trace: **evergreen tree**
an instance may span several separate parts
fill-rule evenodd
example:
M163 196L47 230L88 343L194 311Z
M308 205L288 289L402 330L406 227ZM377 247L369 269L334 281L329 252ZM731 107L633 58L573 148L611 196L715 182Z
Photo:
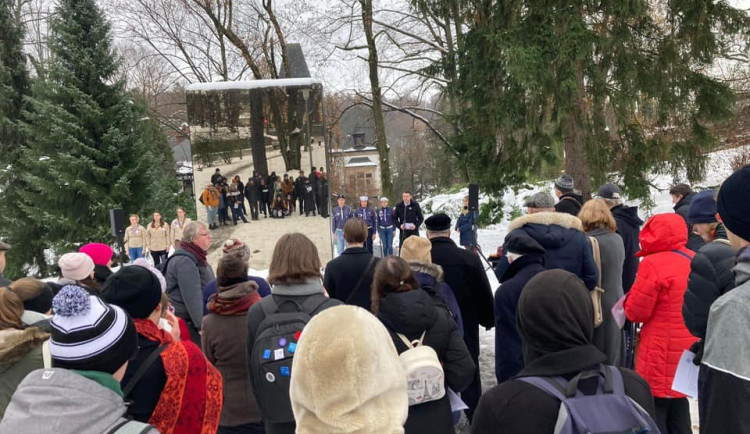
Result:
M14 18L11 0L0 0L0 169L0 189L2 193L0 204L0 234L15 248L7 257L5 276L19 277L20 265L24 261L30 262L33 255L28 247L39 239L39 234L32 219L27 218L18 211L23 202L26 189L21 174L19 159L28 148L27 133L24 122L30 90L30 82L26 66L26 57L23 51L23 29ZM37 258L43 258L43 248L35 248Z
M561 158L585 195L590 192L592 182L602 183L610 171L620 171L631 196L645 197L648 193L648 172L673 172L684 168L691 182L702 177L706 153L716 144L709 128L711 123L731 116L733 94L727 85L711 77L708 72L715 61L725 57L747 27L748 16L723 1L683 0L678 2L577 0L564 2L537 0L489 2L474 0L465 5L475 20L470 31L465 34L459 59L460 81L450 91L462 101L460 151L469 156L472 172L494 190L526 178L546 163L556 164Z
M110 26L94 0L61 0L49 24L51 32L49 45L52 61L45 80L34 83L32 105L29 117L31 146L23 155L20 164L21 176L29 186L21 210L43 233L39 240L59 255L90 241L111 242L108 209L123 208L127 213L142 212L145 205L154 203L154 198L162 197L164 206L174 206L176 198L176 182L171 154L164 139L147 118L147 110L125 91L125 82L118 73L119 64L111 42ZM42 275L49 269L46 262L37 260L32 264L39 267Z

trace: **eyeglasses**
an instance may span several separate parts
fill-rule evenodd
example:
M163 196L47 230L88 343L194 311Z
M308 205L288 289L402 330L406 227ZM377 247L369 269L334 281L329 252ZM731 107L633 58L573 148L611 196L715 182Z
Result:
M209 236L211 236L211 232L208 232L204 233L200 233L197 235L201 236L211 237Z

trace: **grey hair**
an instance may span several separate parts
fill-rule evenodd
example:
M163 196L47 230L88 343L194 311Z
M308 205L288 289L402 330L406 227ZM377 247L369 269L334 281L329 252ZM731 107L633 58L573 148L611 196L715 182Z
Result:
M450 237L451 231L449 228L448 230L442 231L434 231L428 230L427 229L426 234L428 238L447 237Z
M613 199L603 198L604 201L609 208L612 208L616 206L622 205L623 202L622 199Z
M201 229L208 229L208 224L204 222L200 221L190 221L185 227L183 233L183 238L189 242L194 242L195 238L199 236Z

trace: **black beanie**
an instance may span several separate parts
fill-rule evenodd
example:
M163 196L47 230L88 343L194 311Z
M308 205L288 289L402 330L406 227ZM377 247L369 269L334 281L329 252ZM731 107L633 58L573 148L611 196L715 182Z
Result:
M102 289L102 298L107 302L122 307L132 318L144 319L149 317L161 300L161 285L152 272L145 268L137 266L128 266L122 268L107 279Z
M730 177L725 180L720 189L717 201L717 209L723 223L728 230L746 241L750 241L750 201L747 200L747 193L750 188L750 164L734 172Z
M36 297L23 301L24 306L24 310L27 310L39 313L46 314L52 309L52 301L54 296L53 291L49 284L45 282L41 291Z

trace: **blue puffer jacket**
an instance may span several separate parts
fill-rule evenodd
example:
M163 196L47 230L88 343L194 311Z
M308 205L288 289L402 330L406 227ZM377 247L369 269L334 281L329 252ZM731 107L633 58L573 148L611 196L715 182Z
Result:
M541 212L520 217L512 221L509 226L508 232L521 228L525 231L546 250L544 257L546 269L563 269L577 275L590 290L597 286L598 274L589 238L582 232L582 224L579 218L565 213Z

